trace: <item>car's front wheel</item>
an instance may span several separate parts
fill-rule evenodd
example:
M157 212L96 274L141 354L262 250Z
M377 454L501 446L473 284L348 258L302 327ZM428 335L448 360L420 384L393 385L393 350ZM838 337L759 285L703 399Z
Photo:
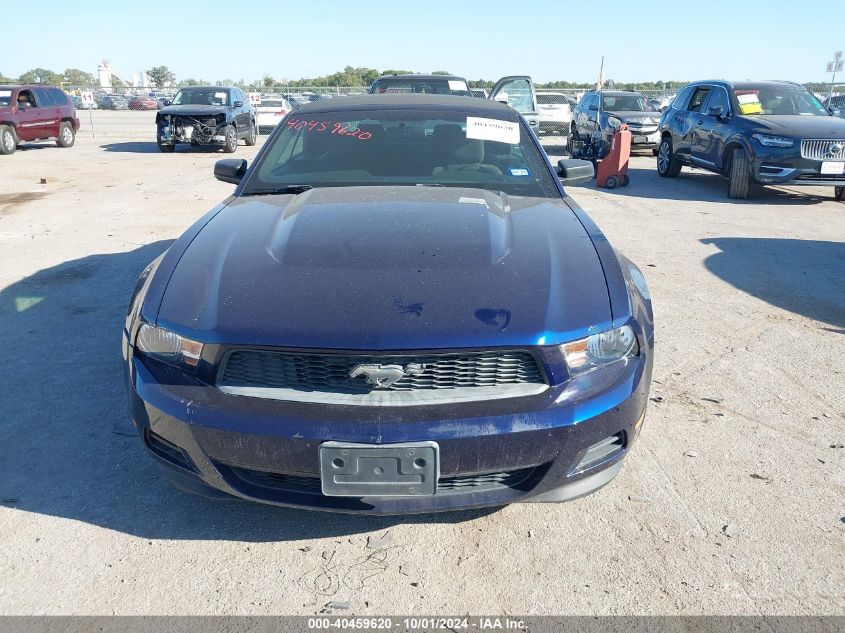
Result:
M729 175L730 180L729 185L728 197L734 199L747 199L750 186L750 165L748 157L744 149L740 148L733 149Z
M235 153L237 146L237 136L236 129L231 125L227 125L225 129L224 137L225 141L223 149L225 153Z
M257 141L257 131L256 126L254 121L250 126L248 133L245 139L246 146L255 146Z
M72 125L66 121L60 124L59 133L56 143L59 147L66 148L73 146L75 139L75 132Z
M7 125L0 125L0 154L5 155L14 153L17 145L15 135L11 127Z
M671 138L667 136L662 141L658 149L657 158L657 170L659 175L663 177L672 178L676 177L680 173L682 166L680 162L674 155Z
M837 186L834 190L834 196L837 201L845 201L845 186Z

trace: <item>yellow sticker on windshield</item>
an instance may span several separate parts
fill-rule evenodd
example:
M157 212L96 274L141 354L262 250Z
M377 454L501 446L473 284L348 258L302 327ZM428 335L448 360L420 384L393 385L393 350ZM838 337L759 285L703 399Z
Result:
M746 115L755 114L759 114L763 112L762 105L758 102L756 103L752 103L740 104L740 109L741 113Z
M740 107L741 114L759 114L763 112L762 106L759 100L759 95L755 92L750 92L752 93L738 94L737 97Z

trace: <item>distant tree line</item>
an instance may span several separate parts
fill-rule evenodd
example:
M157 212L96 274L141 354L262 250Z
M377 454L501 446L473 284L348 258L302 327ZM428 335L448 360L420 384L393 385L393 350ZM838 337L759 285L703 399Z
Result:
M278 79L268 74L249 83L230 79L207 81L203 79L188 78L177 82L175 74L165 65L153 67L146 71L154 87L205 85L229 86L238 85L257 90L283 87L291 89L310 87L367 87L380 75L412 73L420 71L393 69L380 70L373 68L347 66L342 70L328 75L295 79ZM78 86L95 86L98 79L90 73L70 67L61 73L42 68L34 68L16 78L0 74L0 83L41 83L59 85L63 83ZM673 92L688 82L682 81L619 82L608 78L603 84L606 89ZM583 90L593 88L596 82L572 82L560 80L536 84L537 89L550 90ZM472 87L490 89L496 82L485 79L477 79L468 81ZM813 92L825 92L830 84L812 82L804 85ZM114 75L111 82L114 87L122 88L126 85ZM431 74L452 74L445 70L435 70Z

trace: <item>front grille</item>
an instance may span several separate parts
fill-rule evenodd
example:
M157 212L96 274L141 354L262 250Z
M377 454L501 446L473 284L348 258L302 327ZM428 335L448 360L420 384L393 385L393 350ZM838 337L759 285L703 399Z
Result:
M845 139L806 139L801 142L801 156L806 159L825 160L834 160L845 161ZM837 153L830 150L838 148Z
M494 351L436 354L383 355L327 354L255 350L236 350L229 354L217 381L218 387L229 393L277 399L345 404L418 404L446 401L450 402L537 394L547 388L542 369L533 355L525 351Z
M441 477L437 486L437 492L442 494L461 492L481 492L504 488L518 488L525 485L536 471L537 466L506 471ZM276 491L306 494L322 494L321 481L319 475L276 473L223 465L223 469L230 472L236 479L247 484Z

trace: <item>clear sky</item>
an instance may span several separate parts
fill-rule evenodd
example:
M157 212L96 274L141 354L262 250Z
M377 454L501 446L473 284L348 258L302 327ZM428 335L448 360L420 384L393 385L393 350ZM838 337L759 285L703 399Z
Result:
M331 74L347 65L420 71L446 70L471 79L494 79L507 74L531 74L535 80L596 81L601 55L606 55L605 78L620 81L688 80L713 77L736 79L780 78L805 82L829 80L824 63L845 46L845 0L747 0L731 1L645 0L469 1L419 0L412 2L381 0L222 1L218 0L84 0L75 2L42 0L34 5L5 12L0 72L12 77L38 66L59 72L73 66L95 74L99 60L106 58L125 79L134 71L166 64L179 78L253 80L265 75L291 79Z

